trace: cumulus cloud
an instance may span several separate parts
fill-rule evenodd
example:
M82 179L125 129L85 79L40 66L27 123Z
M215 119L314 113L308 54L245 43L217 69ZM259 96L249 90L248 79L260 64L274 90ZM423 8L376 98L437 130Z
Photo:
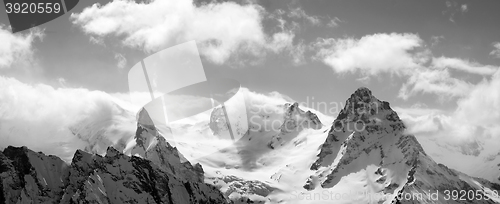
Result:
M86 8L80 13L71 15L72 22L80 27L88 34L99 37L114 36L123 37L123 45L143 49L149 52L153 52L166 47L192 40L196 40L201 54L214 63L224 63L231 57L242 53L254 56L261 56L268 52L279 52L290 46L294 35L288 31L282 31L268 35L263 30L262 22L265 11L261 6L254 4L246 4L242 5L232 2L213 2L196 6L192 0L185 1L181 0L167 1L154 0L140 3L133 1L115 1L102 5L96 4Z
M34 150L57 155L69 160L77 148L98 153L103 153L109 145L115 145L119 148L123 148L126 143L135 133L135 113L118 106L115 99L108 94L98 91L91 91L84 89L62 88L56 89L50 86L42 84L36 84L32 85L23 83L15 79L0 76L0 123L0 148L4 148L8 145L21 146L27 146Z
M414 54L415 49L423 46L423 42L416 34L401 34L395 33L387 34L382 33L378 34L368 35L358 39L349 38L341 39L321 39L313 45L318 50L316 57L333 68L336 72L340 73L360 71L365 74L370 75L374 75L383 72L387 72L399 74L405 69L419 67L418 63L421 59L418 55Z
M381 32L380 34L367 35L358 39L351 38L335 39L319 39L312 46L316 51L315 59L319 60L329 66L337 73L353 73L360 72L363 76L359 81L369 81L370 77L385 73L398 75L407 81L403 83L398 96L406 100L406 99L419 93L429 93L438 95L441 99L466 96L472 89L475 85L465 81L451 76L450 71L451 69L462 72L486 76L489 77L499 70L499 66L485 65L464 59L444 57L433 57L431 52L427 47L425 43L418 35L405 33L401 34L397 33L386 34Z
M495 58L500 58L500 42L496 42L492 44L495 49L496 50L491 51L490 54L492 56L497 57Z
M0 24L0 70L3 69L10 68L12 64L17 63L23 63L27 61L31 61L33 56L33 49L32 44L35 39L40 39L43 37L43 33L38 30L33 30L27 34L12 34L5 26Z

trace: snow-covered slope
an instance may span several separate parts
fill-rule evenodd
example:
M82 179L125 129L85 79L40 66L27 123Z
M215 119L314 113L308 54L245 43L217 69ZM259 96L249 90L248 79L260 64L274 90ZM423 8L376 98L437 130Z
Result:
M218 186L225 195L235 201L244 203L250 200L263 203L381 203L404 202L454 203L444 197L445 189L451 192L466 189L476 192L492 192L488 189L500 190L498 185L482 179L474 178L450 169L442 164L437 164L423 149L413 135L404 134L405 126L387 102L376 99L368 89L360 88L347 100L346 105L331 126L322 125L318 118L311 112L302 111L297 104L275 104L264 107L250 107L248 119L248 129L241 139L229 146L221 141L220 150L213 153L204 152L203 147L190 148L190 142L179 144L186 153L187 160L194 158L203 165L205 172L205 181ZM220 134L225 131L223 118L212 115L212 122L217 121L217 125L200 121L189 126L191 133L206 134ZM401 199L396 196L419 193L424 197L432 194L436 190L440 190L440 197L435 200L431 198L426 200ZM477 203L492 203L492 199L473 201ZM216 149L218 144L213 142L212 146ZM467 203L472 201L456 201L460 203ZM488 198L495 198L492 193ZM211 126L217 129L210 131Z
M489 181L467 175L434 161L433 157L438 151L426 152L413 135L405 134L405 126L388 102L378 100L367 88L360 88L352 94L335 120L307 107L299 107L299 103L248 103L244 114L227 102L228 117L221 106L186 119L173 122L167 127L155 123L144 109L137 113L136 135L117 143L117 148L107 148L104 156L90 154L80 150L76 152L70 165L57 157L44 155L25 148L8 147L0 155L0 203L64 203L89 201L97 203L224 203L229 199L237 203L498 203L500 186ZM473 156L484 154L486 143L466 147L446 146L444 151L468 153ZM92 135L107 135L93 129L93 127L109 130L117 121L100 126L89 121L79 126L79 134ZM99 152L106 143L105 137L90 137L96 139L86 151ZM495 163L498 154L488 157ZM233 130L233 139L228 135Z
M480 179L470 177L452 170L441 164L437 164L424 150L413 135L404 134L405 126L396 113L390 107L388 102L378 100L372 95L370 90L361 87L347 100L346 105L334 122L326 141L322 146L318 159L310 168L316 171L306 183L305 189L313 191L317 188L333 190L338 189L345 185L351 187L350 191L365 192L371 195L379 195L370 197L362 196L342 200L348 203L356 202L361 203L390 203L394 202L407 203L466 203L470 202L479 203L491 203L491 200L460 201L448 200L445 195L447 190L451 192L465 190L473 192L479 192L486 188L499 188L496 185ZM429 196L437 189L440 195L435 199ZM421 195L422 199L413 197L407 200L406 195ZM361 180L352 182L356 177ZM352 181L347 183L342 181Z
M492 138L477 138L469 140L458 141L447 138L441 138L421 136L417 138L429 155L437 162L442 163L452 168L460 171L472 176L486 179L492 182L500 183L500 150L498 147L498 141Z
M291 167L290 162L306 162L314 160L317 149L324 137L307 138L314 134L319 135L326 130L318 117L327 118L319 113L316 114L310 111L303 111L297 103L283 103L261 104L249 103L245 120L232 120L228 123L219 106L210 112L199 114L197 120L192 119L190 124L172 124L172 128L179 128L183 131L177 131L176 137L182 139L176 141L177 147L190 161L201 162L205 171L205 181L216 185L228 196L234 200L241 199L243 203L249 198L254 201L266 201L272 192L289 184L280 180L279 175ZM228 138L229 124L238 135L239 140L233 141ZM201 144L197 141L206 139L206 143ZM297 184L300 188L304 184ZM305 154L309 157L301 157ZM299 158L304 161L295 160Z

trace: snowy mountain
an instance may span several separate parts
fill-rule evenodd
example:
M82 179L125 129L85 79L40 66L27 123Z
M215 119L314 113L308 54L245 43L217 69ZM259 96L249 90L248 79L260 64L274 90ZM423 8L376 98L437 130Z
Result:
M319 187L325 189L334 188L342 184L342 180L347 180L355 174L363 174L362 186L357 187L364 191L382 195L375 201L382 203L471 203L491 203L491 200L478 200L474 198L467 200L454 199L447 200L446 192L450 191L493 192L489 189L498 189L498 185L482 179L473 178L435 162L423 149L414 136L404 134L405 126L398 116L390 107L388 102L378 100L372 95L370 90L361 87L348 99L345 107L334 122L326 141L323 145L316 161L310 168L317 172L306 182L305 189L312 190ZM422 199L404 199L405 195L421 195ZM438 189L440 195L434 199L430 195ZM490 194L491 198L497 199L497 196ZM402 194L403 198L397 197ZM362 200L354 199L358 202Z
M203 165L205 172L205 182L213 183L227 196L234 201L244 203L248 201L264 203L447 203L469 203L473 201L448 198L445 193L473 192L484 199L474 200L475 203L493 203L498 200L497 192L500 186L483 179L471 177L435 162L425 151L413 135L404 134L405 126L388 102L377 100L367 88L360 88L353 93L340 113L331 126L324 126L312 112L304 112L295 104L273 104L265 107L261 106L250 112L247 132L232 148L221 147L221 151L197 159ZM217 128L223 131L224 119L211 120L218 121ZM405 199L404 195L419 195L423 197Z
M216 204L227 203L226 198L213 186L203 183L203 170L199 164L193 166L188 162L181 162L179 153L166 142L164 138L159 136L154 126L139 122L137 131L136 140L139 145L133 146L134 150L138 149L143 151L137 154L142 157L125 155L112 147L108 147L105 156L94 155L78 149L69 165L54 155L47 156L40 152L35 152L25 147L14 147L10 146L0 153L0 203L212 203ZM140 117L140 122L148 121L148 114L141 110ZM147 147L145 142L138 141L155 141L153 146L150 142Z
M378 100L368 88L358 88L348 99L336 119L331 118L297 103L279 101L249 102L244 113L227 102L227 112L220 106L192 117L187 120L181 120L164 127L154 122L147 111L143 108L137 115L135 137L119 136L125 139L108 147L103 155L93 155L110 142L104 136L110 134L107 127L120 121L100 125L88 121L76 126L80 135L92 135L89 148L76 151L70 164L54 156L47 156L40 152L34 152L25 147L9 147L0 153L0 203L88 203L164 203L382 203L500 203L499 185L485 179L473 177L434 161L435 156L456 152L473 157L485 154L487 144L479 143L467 146L446 146L441 153L437 147L428 153L414 136L405 133L405 125L388 102ZM490 157L493 164L497 159L496 154ZM229 131L233 131L233 138L229 137ZM441 147L439 142L432 145ZM123 119L127 125L131 122ZM440 161L445 157L437 157Z

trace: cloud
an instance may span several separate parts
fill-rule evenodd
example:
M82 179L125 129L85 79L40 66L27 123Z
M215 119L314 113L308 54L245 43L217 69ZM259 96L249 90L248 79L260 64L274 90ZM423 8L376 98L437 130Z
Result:
M343 23L344 22L337 17L336 17L332 19L327 23L327 27L335 28L339 26L339 23Z
M43 33L39 30L33 30L29 33L24 35L20 34L12 34L5 26L0 24L0 69L6 69L11 68L11 65L18 63L23 63L27 61L31 61L33 56L33 49L32 44L36 39L40 39L43 37Z
M388 72L398 74L405 69L417 68L421 59L418 55L414 54L415 50L423 45L423 41L415 34L401 34L395 33L387 34L381 33L379 34L367 35L358 40L353 38L337 39L320 39L313 45L318 51L315 57L333 68L336 72L340 73L360 71L366 75L375 75L382 72Z
M449 112L437 111L427 108L423 108L416 110L412 108L399 108L395 109L408 126L408 132L414 134L419 134L423 133L453 142L454 141L465 141L491 139L486 141L498 141L500 134L500 93L498 89L500 86L500 71L497 71L489 80L485 79L477 85L472 86L469 92L457 101L457 108Z
M499 68L499 67L488 65L483 65L476 62L471 62L467 60L456 58L439 57L437 58L433 58L432 62L432 66L435 68L441 69L450 68L475 74L486 75L491 75L495 73Z
M0 149L9 145L18 146L27 146L31 149L59 156L67 161L71 159L77 148L100 154L104 153L109 145L123 150L133 139L136 129L136 114L144 104L150 101L149 93L116 93L110 94L99 91L91 91L81 88L56 88L43 84L26 84L13 78L0 76L0 128ZM277 92L265 94L256 93L242 87L239 94L243 97L244 103L240 101L231 99L226 102L228 112L231 118L238 116L246 109L240 105L246 105L247 112L268 110L280 111L284 110L278 106L290 101L290 98ZM180 105L171 109L184 108L191 108L202 105L197 98L180 96L172 104ZM141 104L132 103L131 97L142 100ZM64 84L64 79L59 80Z
M468 11L468 7L467 4L462 4L461 7L461 12L464 13Z
M430 136L434 133L444 130L444 127L441 121L446 120L446 116L443 115L440 111L430 110L425 108L421 109L407 108L393 108L398 114L399 116L404 122L407 127L407 133L414 134L418 134Z
M320 17L312 15L308 15L302 8L298 7L297 8L291 9L290 10L288 14L288 17L299 19L304 19L313 25L321 25L322 22L321 21Z
M84 149L91 152L102 153L112 144L121 149L135 133L135 113L119 106L115 98L103 92L97 91L90 91L85 89L63 88L55 89L49 85L37 84L32 85L23 83L15 79L0 76L0 123L0 148L4 148L8 145L21 146L27 146L36 151L42 151L48 154L54 154L70 160L76 149Z
M119 53L115 53L114 57L117 61L117 66L119 69L123 69L127 64L127 60L126 59L123 55Z
M58 82L61 87L66 87L66 83L67 83L65 78L60 77L60 78L57 79Z
M292 58L292 61L294 65L301 65L306 63L306 60L305 53L308 49L308 46L304 43L302 41L298 43L295 46L290 49L290 54Z
M465 59L443 57L434 57L431 51L424 42L418 35L405 33L401 34L397 33L386 34L381 32L380 34L367 35L357 39L352 38L332 39L318 39L311 47L316 53L314 58L321 61L332 68L337 73L355 73L359 71L362 76L358 81L367 82L372 76L376 76L383 73L388 73L392 75L396 75L406 80L402 85L398 97L406 99L419 93L425 93L436 94L442 100L466 96L472 89L475 85L465 81L451 76L450 71L452 69L462 72L486 76L489 77L499 70L499 66L485 65ZM433 43L442 37L433 38Z
M451 77L448 70L440 70L418 69L414 74L410 76L408 80L402 86L399 93L398 97L402 98L406 100L411 96L413 96L419 93L430 93L438 95L442 99L467 95L470 91L473 85L467 82Z
M494 49L491 53L490 51L490 55L496 57L496 58L500 58L500 42L496 42L492 44L495 49L495 51Z
M472 91L468 95L468 96L461 99L457 102L458 106L457 110L454 116L457 118L462 118L464 123L469 123L470 125L481 126L488 129L494 126L500 126L500 89L499 91L500 83L500 71L497 71L493 76L491 80L484 79L483 81L476 85Z
M449 21L455 23L455 14L458 13L464 14L469 11L467 4L463 4L461 5L456 2L447 1L445 2L446 8L447 9L442 12L443 15L448 15L449 17Z
M442 36L432 36L431 39L431 46L433 47L440 43L443 38L444 40L444 36L440 35Z
M280 52L291 46L294 35L288 30L283 30L269 35L264 32L262 22L265 12L261 6L254 4L246 4L242 5L232 2L213 2L196 6L193 1L175 0L171 1L153 0L145 2L137 3L133 1L114 1L102 6L98 4L86 8L80 13L70 15L72 22L81 27L85 33L99 37L114 36L123 37L123 44L127 46L142 49L148 52L153 52L169 46L196 39L201 54L211 61L218 64L226 62L232 56L243 54L260 57L268 52Z

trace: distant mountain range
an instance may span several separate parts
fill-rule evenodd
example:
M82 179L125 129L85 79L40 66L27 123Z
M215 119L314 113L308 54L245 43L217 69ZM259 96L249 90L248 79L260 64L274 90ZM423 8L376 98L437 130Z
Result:
M159 130L144 108L138 114L137 129L131 143L108 148L104 156L97 155L80 150L76 151L70 164L55 156L32 151L27 147L7 147L0 154L0 203L215 203L500 203L500 185L488 180L467 175L437 162L422 147L416 137L405 133L405 125L396 112L392 110L388 102L378 100L368 88L359 88L347 100L345 106L332 123L323 121L324 115L306 107L299 107L299 103L273 104L261 104L257 107L249 107L245 119L227 122L219 106L210 112L204 113L187 123L174 123L168 128L177 129L175 147L164 137L166 133ZM233 143L220 138L230 131L229 124L240 139Z

